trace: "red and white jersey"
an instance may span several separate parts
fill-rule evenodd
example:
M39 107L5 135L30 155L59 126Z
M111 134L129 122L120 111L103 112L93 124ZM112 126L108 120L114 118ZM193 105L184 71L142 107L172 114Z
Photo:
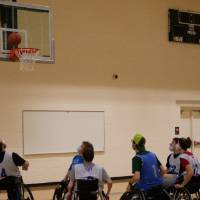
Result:
M200 175L200 164L197 157L192 154L191 152L187 151L184 153L190 157L190 161L193 169L194 176L196 176Z

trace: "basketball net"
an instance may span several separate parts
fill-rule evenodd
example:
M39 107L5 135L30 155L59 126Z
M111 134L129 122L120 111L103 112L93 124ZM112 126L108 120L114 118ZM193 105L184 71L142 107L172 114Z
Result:
M37 56L39 52L39 49L35 48L15 48L10 50L10 59L14 61L18 60L20 63L20 70L23 71L33 71L34 69L34 68L36 61Z

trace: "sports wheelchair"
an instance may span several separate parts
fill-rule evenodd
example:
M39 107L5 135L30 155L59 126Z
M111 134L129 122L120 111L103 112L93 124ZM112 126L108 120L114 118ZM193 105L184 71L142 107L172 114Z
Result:
M98 179L88 179L90 180L78 179L80 180L76 180L77 185L77 189L74 190L72 195L72 199L75 200L97 200L99 196L102 200L106 200L106 196L104 192L102 191L100 195L99 192L99 184ZM61 181L56 188L54 192L53 199L54 200L64 200L67 193L67 186L69 182L70 181Z
M159 187L154 187L146 191L142 191L135 189L131 189L131 191L127 192L126 192L121 196L120 200L191 200L191 196L188 190L184 188L179 189L175 189L174 187L166 189L161 186L157 186Z
M200 176L193 176L189 182L186 186L187 189L194 198L195 196L195 199L200 200Z
M99 192L99 183L98 179L86 179L88 180L83 179L80 179L76 180L77 185L77 189L74 191L74 195L73 200L97 200L99 196L102 200L106 200L106 197L104 192Z
M19 198L22 200L34 200L33 194L32 193L30 189L23 181L22 177L18 177L10 176L5 178L5 181L0 182L0 191L2 190L6 190L7 192L8 193L13 190L18 190L19 194ZM10 200L9 198L8 196L8 200Z

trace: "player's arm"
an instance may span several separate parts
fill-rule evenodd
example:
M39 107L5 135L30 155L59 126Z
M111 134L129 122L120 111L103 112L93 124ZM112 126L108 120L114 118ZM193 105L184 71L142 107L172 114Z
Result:
M130 190L132 185L136 183L140 180L140 173L142 165L142 161L141 158L140 158L136 156L132 159L132 171L133 175L131 179L130 179L127 187L127 191L128 191Z
M73 166L69 174L70 181L67 187L68 191L66 195L67 200L68 199L71 199L72 193L73 188L75 184L75 170Z
M181 188L185 186L191 179L193 175L193 171L192 166L186 159L181 158L180 160L181 164L181 168L185 170L183 171L187 172L185 173L183 182L180 184L176 184L175 187L177 188Z
M68 169L67 173L64 178L63 181L67 181L69 177L70 171Z
M14 153L12 154L13 162L14 162L16 166L21 167L22 167L23 170L28 170L29 164L29 162L28 161L24 159L16 153Z
M103 173L102 171L103 179L106 183L107 184L107 188L106 197L109 197L110 192L112 188L112 181L105 169L103 167Z
M158 167L160 171L161 176L163 176L167 173L167 169L163 166L157 157L156 156Z
M66 181L69 179L70 175L70 171L71 171L73 166L78 163L77 158L77 156L75 156L72 160L72 161L66 175L65 176L63 180Z
M132 177L129 182L130 185L134 185L133 184L138 182L140 179L140 171L135 171Z
M22 170L28 170L29 167L29 163L26 159L24 163L22 166Z

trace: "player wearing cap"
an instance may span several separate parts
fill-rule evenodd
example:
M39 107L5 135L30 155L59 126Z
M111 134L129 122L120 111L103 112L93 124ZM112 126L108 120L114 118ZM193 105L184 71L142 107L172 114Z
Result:
M156 186L162 186L163 180L161 175L164 174L164 169L160 162L155 154L145 149L145 143L146 141L144 137L140 134L135 134L133 138L132 139L132 147L136 154L133 158L132 161L132 171L133 175L128 185L127 190L128 192L132 187L141 191L146 191Z

